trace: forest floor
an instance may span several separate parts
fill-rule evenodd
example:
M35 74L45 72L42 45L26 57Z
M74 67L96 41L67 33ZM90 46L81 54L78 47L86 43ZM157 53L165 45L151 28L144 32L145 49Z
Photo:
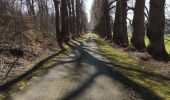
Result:
M11 90L5 93L1 93L0 98L6 99L19 100L170 100L170 74L169 63L159 62L153 60L149 57L147 53L139 53L135 51L130 51L127 49L122 49L114 45L109 42L105 42L104 40L93 34L88 34L82 38L72 42L70 45L72 49L65 51L61 51L45 59L33 67L33 70L29 71L28 73L35 71L32 75L24 74L23 77L27 76L29 77L23 78L11 88Z
M4 84L16 78L29 70L36 64L42 60L50 55L51 55L59 51L59 47L57 45L56 41L51 39L50 41L46 39L44 39L44 42L38 43L33 44L35 45L25 44L25 46L21 49L16 49L20 46L14 44L18 44L14 42L13 44L8 43L1 43L1 40L0 43L0 85ZM42 44L44 45L41 45Z

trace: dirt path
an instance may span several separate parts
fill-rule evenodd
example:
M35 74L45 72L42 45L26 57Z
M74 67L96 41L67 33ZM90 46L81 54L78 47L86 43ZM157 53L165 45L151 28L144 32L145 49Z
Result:
M95 43L92 39L93 37L89 34L89 38L83 41L84 42L76 46L74 50L67 54L65 58L62 62L52 69L46 74L40 78L35 81L30 82L31 84L30 86L19 92L12 95L11 98L13 100L139 100L139 98L135 96L134 92L125 87L113 78L116 76L116 75L107 64L109 61L104 57L101 54L97 49L97 47Z

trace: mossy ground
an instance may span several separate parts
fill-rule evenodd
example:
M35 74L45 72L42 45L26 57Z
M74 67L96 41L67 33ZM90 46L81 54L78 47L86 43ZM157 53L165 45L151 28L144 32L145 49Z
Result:
M164 39L165 37L165 47L168 53L170 54L170 35L165 35ZM149 40L145 35L145 44L148 45L149 44ZM131 33L128 34L129 40L129 42L131 37L132 37Z
M165 44L167 52L170 54L170 35L166 35L165 38Z
M157 95L163 99L168 100L170 100L170 78L166 76L160 75L162 74L158 72L160 71L155 68L154 70L153 67L149 67L152 66L146 63L141 63L136 59L131 58L128 54L128 53L124 51L121 49L115 47L106 42L102 39L96 35L95 36L95 40L98 45L100 50L115 66L117 70L118 70L125 76L131 80L134 81L142 86L150 89L153 93ZM166 44L167 51L168 50L170 50L169 44ZM144 95L148 96L147 92L149 91L143 91ZM141 91L143 90L141 87Z

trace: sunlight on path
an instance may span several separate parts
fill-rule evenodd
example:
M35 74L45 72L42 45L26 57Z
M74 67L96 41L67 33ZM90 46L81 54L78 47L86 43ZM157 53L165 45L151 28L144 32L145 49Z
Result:
M93 40L92 41L93 36L92 34L88 34L88 38L78 45L76 46L75 50L74 50L69 53L65 55L65 60L61 61L60 64L56 65L56 67L52 69L45 75L35 81L30 82L31 84L30 86L24 89L24 90L17 93L13 94L11 98L14 100L130 100L135 98L137 98L133 96L132 91L129 91L128 89L112 78L112 74L107 67L107 66L106 62L110 63L109 62L105 57L103 57L97 49L97 47Z

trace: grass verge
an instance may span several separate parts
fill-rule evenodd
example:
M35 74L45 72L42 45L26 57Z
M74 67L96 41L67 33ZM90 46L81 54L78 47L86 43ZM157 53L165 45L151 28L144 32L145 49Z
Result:
M108 43L104 41L104 40L97 36L95 36L95 40L98 45L101 52L113 63L114 67L115 68L122 74L126 77L138 84L142 86L143 87L147 88L153 92L153 94L155 94L161 98L161 100L170 100L170 78L166 76L161 75L157 69L152 69L154 68L149 66L151 65L141 63L137 60L129 57L128 53L115 47L114 47ZM151 95L148 95L148 91L146 91L141 88L137 89L140 90L141 90L142 95L143 95L146 97L150 98Z
M164 36L165 47L168 53L170 54L170 35L169 34ZM145 44L148 45L149 44L149 40L145 35ZM129 32L128 36L129 40L129 42L132 36Z

